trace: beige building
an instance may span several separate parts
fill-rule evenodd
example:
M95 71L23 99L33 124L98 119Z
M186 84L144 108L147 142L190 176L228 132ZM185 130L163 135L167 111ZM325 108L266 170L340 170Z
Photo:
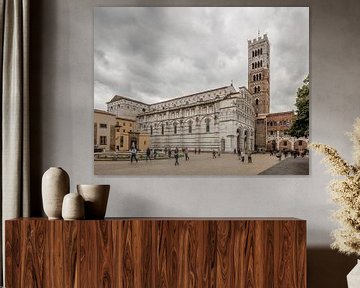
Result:
M116 151L129 151L132 147L132 146L136 147L140 151L145 151L149 146L150 148L151 140L149 134L145 132L140 131L137 123L137 119L134 117L117 116L116 119L115 147Z
M113 114L102 110L94 109L94 145L95 149L101 149L106 151L115 150L115 134L116 116Z

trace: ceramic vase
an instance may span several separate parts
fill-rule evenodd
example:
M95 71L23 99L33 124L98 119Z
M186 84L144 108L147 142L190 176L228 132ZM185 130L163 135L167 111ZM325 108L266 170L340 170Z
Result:
M76 193L70 193L64 196L62 208L62 216L64 220L77 220L84 219L85 214L84 209L84 201L81 195L80 194L75 192Z
M62 205L64 196L69 193L69 182L70 184L69 176L66 171L59 167L51 167L43 174L42 181L42 192L43 208L45 213L49 219L61 219Z
M347 276L347 278L348 288L359 288L360 286L360 259L359 261L358 259L357 264L350 272Z
M110 185L91 185L81 184L77 186L78 193L83 197L85 203L85 219L104 219L110 190Z

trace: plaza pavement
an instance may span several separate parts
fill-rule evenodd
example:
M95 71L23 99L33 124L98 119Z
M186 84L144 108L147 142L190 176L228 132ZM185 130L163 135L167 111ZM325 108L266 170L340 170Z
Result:
M139 175L194 175L192 176L201 175L239 175L256 175L279 163L283 162L284 160L280 161L274 156L270 156L268 153L264 154L252 154L253 163L247 163L247 155L245 158L245 163L243 163L238 159L237 155L231 154L222 154L214 160L211 153L203 153L199 154L189 153L190 160L186 161L184 157L179 158L180 165L175 166L175 159L151 160L147 161L143 160L138 162L130 163L130 161L94 161L94 175L130 175L134 176Z
M309 175L309 159L308 157L300 158L302 157L292 158L288 157L288 158L260 173L260 175Z

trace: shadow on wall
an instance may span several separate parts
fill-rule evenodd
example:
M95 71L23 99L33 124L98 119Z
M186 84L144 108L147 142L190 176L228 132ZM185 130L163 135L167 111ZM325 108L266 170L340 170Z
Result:
M356 256L349 256L327 248L312 248L307 250L307 268L308 288L347 288L346 276L352 269L356 264Z

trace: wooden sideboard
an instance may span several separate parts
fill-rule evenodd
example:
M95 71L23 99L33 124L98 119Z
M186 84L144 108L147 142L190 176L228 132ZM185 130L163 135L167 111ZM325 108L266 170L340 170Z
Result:
M225 287L248 288L268 287L301 288L306 287L306 221L292 218L178 218L120 218L101 220L87 220L77 221L49 220L42 218L23 218L5 221L6 253L6 287L43 287L47 288L80 287L90 288L111 287L129 287L133 288L154 287L182 288L187 287Z

